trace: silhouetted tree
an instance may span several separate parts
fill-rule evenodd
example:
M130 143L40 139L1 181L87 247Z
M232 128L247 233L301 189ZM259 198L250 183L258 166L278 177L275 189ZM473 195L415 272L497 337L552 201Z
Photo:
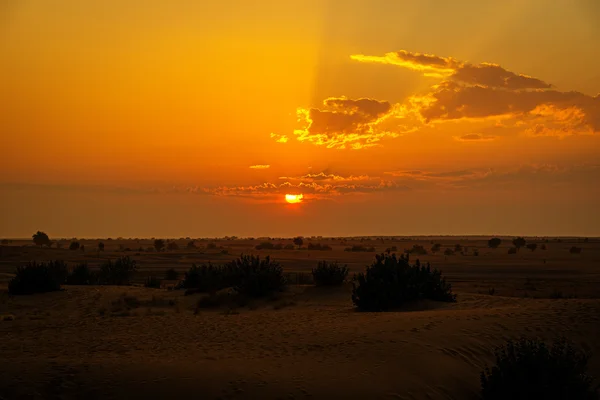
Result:
M32 238L35 244L41 247L45 246L44 245L49 247L51 244L49 237L46 233L39 231L37 231L33 236L32 234Z
M176 270L173 269L175 268L169 268L165 273L165 279L168 280L177 280L178 278L178 274Z
M457 252L462 252L463 248L460 244L456 244L454 247L454 251Z
M299 249L302 246L303 242L303 241L302 237L297 237L293 239L293 243L298 246Z
M179 250L179 247L176 242L171 242L167 245L167 249L171 251L174 251Z
M514 247L518 250L526 245L526 240L522 237L518 237L514 239L513 238L512 244L513 242Z
M156 239L154 242L154 247L158 252L162 251L165 247L165 243L164 240L160 239Z
M441 244L439 243L435 243L437 244L433 244L431 248L431 252L434 254L440 251L441 247Z
M74 241L70 243L69 250L78 250L80 247L80 243L76 241Z
M499 238L495 237L488 240L488 247L494 249L499 247L502 242L503 241Z
M530 243L529 245L528 243L526 247L533 252L534 251L537 249L537 244L535 243Z
M105 247L104 243L103 242L99 242L101 243L98 243L98 250L100 251L104 251Z
M191 240L193 241L188 242L187 247L186 245L187 249L193 249L197 248L195 244L195 241Z

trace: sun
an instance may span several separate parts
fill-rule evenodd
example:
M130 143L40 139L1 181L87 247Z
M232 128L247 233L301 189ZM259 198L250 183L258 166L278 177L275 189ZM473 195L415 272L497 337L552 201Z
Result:
M303 201L303 195L301 194L286 194L285 196L285 200L289 203L293 204L295 203L299 203Z

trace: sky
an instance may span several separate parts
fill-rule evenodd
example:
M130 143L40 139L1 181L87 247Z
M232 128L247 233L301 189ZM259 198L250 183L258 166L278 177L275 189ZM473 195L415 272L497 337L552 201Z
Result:
M600 236L600 2L593 0L422 1L382 0L217 0L106 0L99 2L72 0L3 0L0 4L0 237L28 237L39 229L54 237L181 237L322 235L326 236L475 234Z

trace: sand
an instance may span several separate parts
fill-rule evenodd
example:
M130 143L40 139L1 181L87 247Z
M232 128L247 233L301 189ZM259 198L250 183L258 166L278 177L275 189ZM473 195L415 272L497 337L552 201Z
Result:
M318 398L465 399L477 398L480 389L479 372L494 361L493 349L507 340L524 335L550 339L562 333L581 346L596 353L590 363L590 373L600 377L600 299L594 297L598 274L597 251L590 250L575 263L555 262L546 268L522 258L535 256L525 253L510 260L509 255L463 257L448 269L455 282L458 303L424 303L407 310L383 313L360 313L353 309L350 296L351 285L330 289L315 288L309 285L294 285L276 299L258 301L242 307L194 310L200 295L184 296L182 292L138 287L99 287L67 286L60 292L0 299L0 394L3 398L78 399L182 398L227 399L231 398L290 399ZM560 280L565 288L578 288L579 297L566 299L537 298L554 289ZM129 309L118 299L126 294L142 304ZM498 285L500 291L511 295L487 294L489 285ZM441 266L445 257L437 256L436 266ZM523 297L525 283L530 294ZM500 262L506 268L493 267Z

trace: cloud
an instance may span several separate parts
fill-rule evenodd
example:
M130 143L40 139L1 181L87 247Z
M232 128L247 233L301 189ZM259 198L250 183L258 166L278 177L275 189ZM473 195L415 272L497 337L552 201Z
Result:
M396 182L382 180L378 183L368 184L336 183L302 182L296 183L287 181L282 183L277 184L268 182L258 185L252 186L222 186L214 188L208 188L204 189L206 193L221 196L264 197L275 197L290 193L298 193L318 199L327 198L344 194L362 194L387 191L395 191L410 190L407 186L397 184Z
M271 133L270 136L273 139L278 143L287 143L288 141L288 137L285 135L281 135L273 133Z
M269 169L270 167L270 165L253 165L248 168L253 169L258 169L256 170Z
M377 178L372 178L367 175L361 175L357 176L351 175L346 177L344 176L333 174L328 174L321 172L316 174L310 173L302 176L294 177L280 177L279 179L285 180L296 181L303 181L307 182L322 181L345 182L360 181L367 181L373 179L379 179Z
M384 122L394 115L395 110L389 102L365 98L358 99L338 98L332 97L324 100L322 108L298 108L297 113L298 121L303 127L294 131L297 140L336 149L344 149L349 147L353 149L362 149L378 145L379 141L387 137L397 137L402 133L396 129L384 129Z
M512 120L513 126L521 126L524 133L531 136L556 136L561 137L580 134L592 134L600 132L600 96L593 97L579 92L557 90L550 84L538 78L512 72L496 64L488 63L474 64L457 60L453 58L403 51L378 56L354 55L350 58L361 62L390 64L420 72L424 75L438 77L440 82L432 86L428 92L410 96L406 104L395 107L405 109L405 114L415 114L419 116L422 123L426 125L448 121L459 121ZM462 140L481 140L474 137Z
M454 139L458 141L465 142L481 142L492 141L496 139L496 136L484 135L477 133L473 133L471 134L467 134L460 136L454 136Z

